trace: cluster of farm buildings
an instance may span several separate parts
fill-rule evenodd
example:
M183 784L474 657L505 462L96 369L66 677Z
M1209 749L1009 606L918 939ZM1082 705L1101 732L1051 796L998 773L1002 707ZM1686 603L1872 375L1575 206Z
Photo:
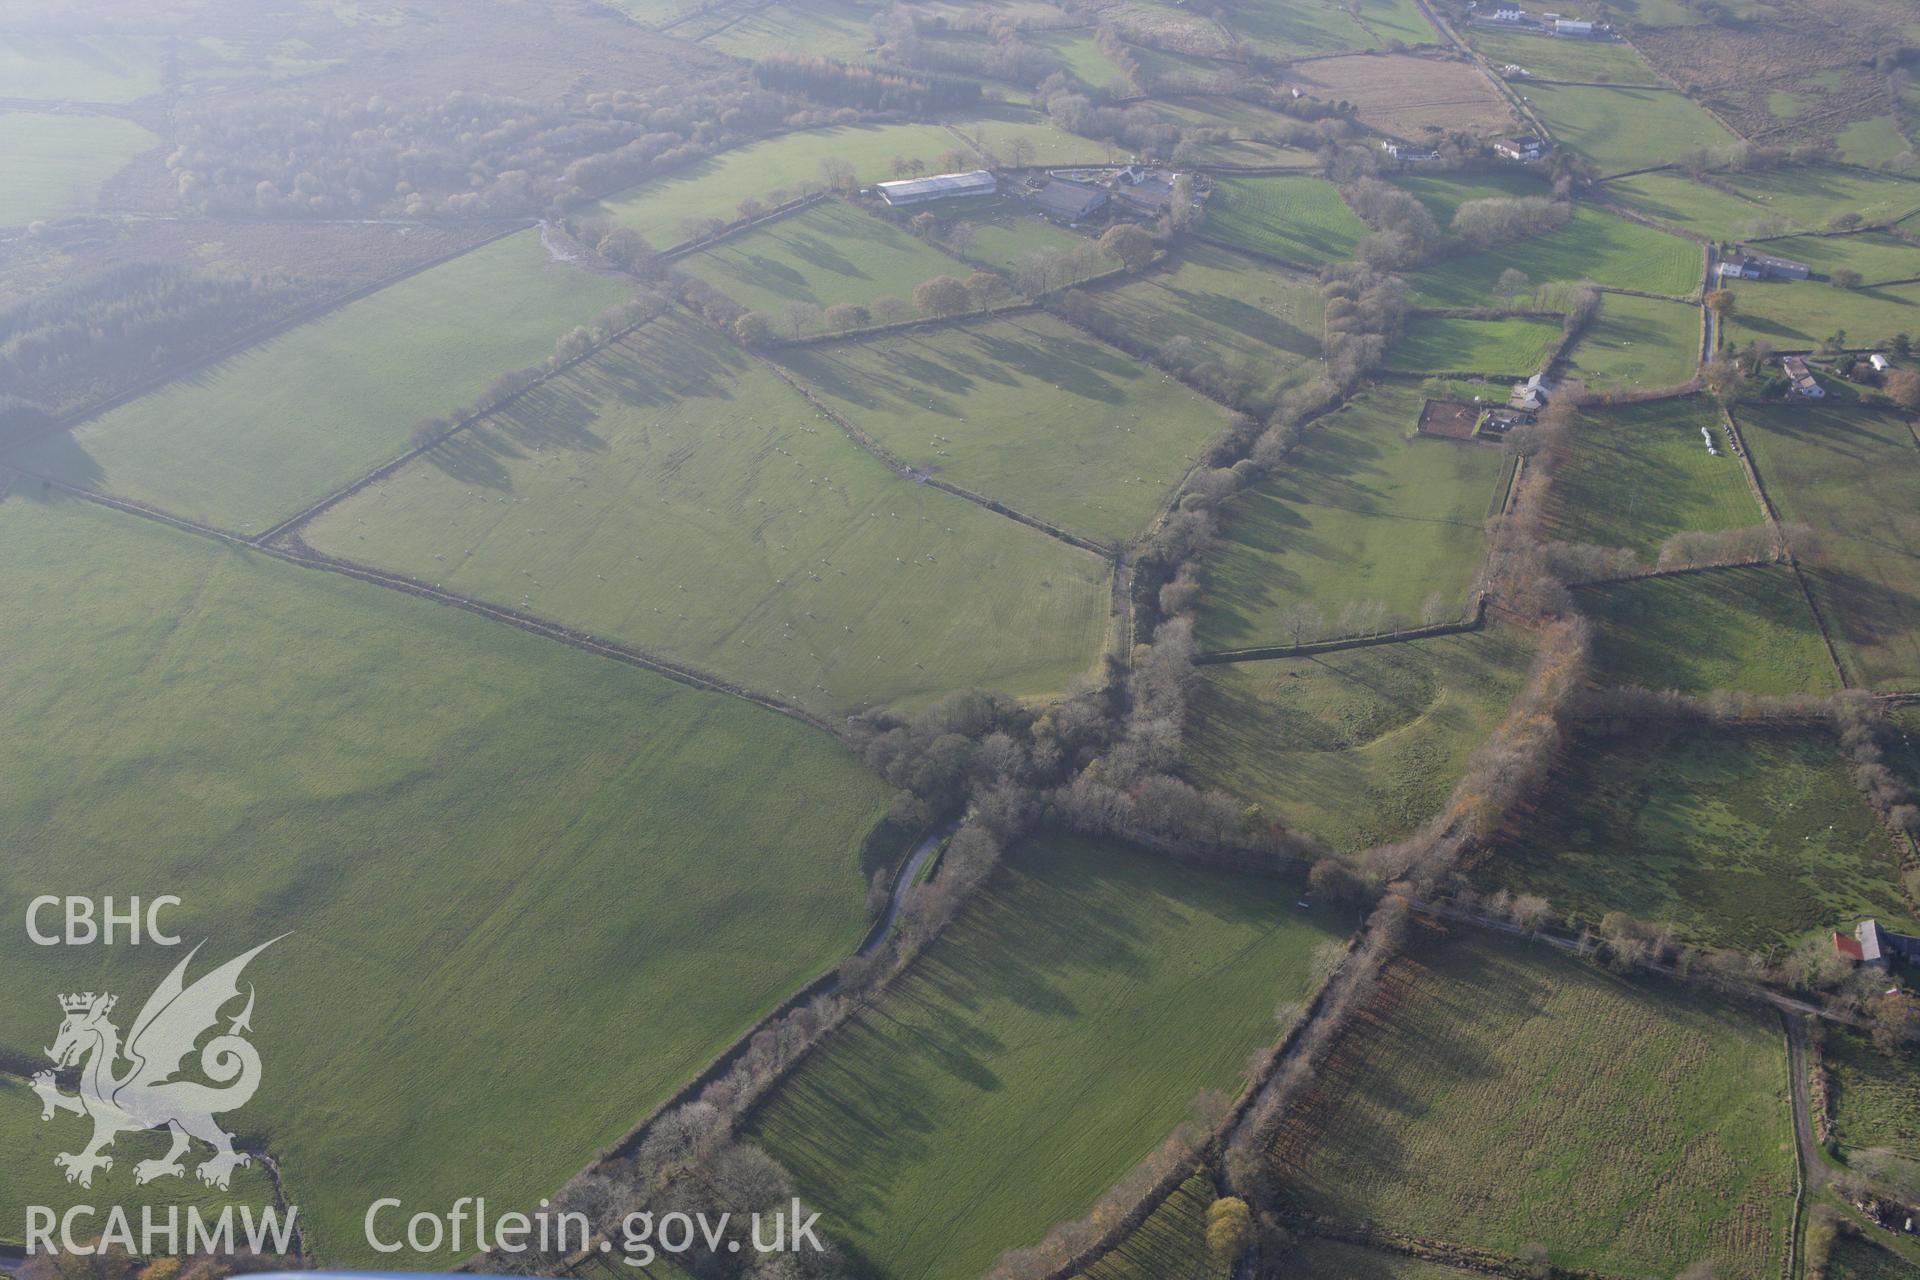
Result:
M1510 4L1502 4L1483 8L1476 2L1468 5L1470 21L1561 37L1589 39L1610 37L1612 29L1606 24L1580 19L1567 18L1557 13L1534 13Z
M1873 918L1861 920L1851 935L1836 930L1832 936L1832 944L1837 954L1858 964L1884 968L1895 958L1906 964L1920 959L1920 937L1888 931Z
M1091 219L1115 206L1134 213L1156 216L1170 207L1179 175L1164 169L1131 164L1111 170L1077 170L1031 176L1006 182L988 169L877 183L871 190L890 208L909 208L945 199L987 197L1006 194L1024 199L1038 214L1072 226Z

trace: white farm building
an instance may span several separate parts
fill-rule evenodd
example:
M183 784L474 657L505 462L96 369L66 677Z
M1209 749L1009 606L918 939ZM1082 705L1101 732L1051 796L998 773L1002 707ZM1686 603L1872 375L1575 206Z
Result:
M949 198L980 196L991 196L997 193L997 180L989 170L977 170L878 183L874 189L889 206L898 208Z

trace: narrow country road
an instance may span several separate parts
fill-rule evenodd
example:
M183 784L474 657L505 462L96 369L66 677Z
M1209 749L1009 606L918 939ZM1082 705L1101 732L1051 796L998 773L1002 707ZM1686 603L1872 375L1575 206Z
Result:
M890 933L904 901L905 894L914 884L922 867L944 842L957 831L960 824L956 821L927 835L912 850L895 881L882 917L877 921L858 954L870 954L885 942Z
M1816 1154L1819 1145L1810 1112L1809 1085L1809 1055L1804 1016L1782 1010L1786 1028L1792 1107L1796 1146L1807 1196L1811 1195L1830 1180L1831 1170Z

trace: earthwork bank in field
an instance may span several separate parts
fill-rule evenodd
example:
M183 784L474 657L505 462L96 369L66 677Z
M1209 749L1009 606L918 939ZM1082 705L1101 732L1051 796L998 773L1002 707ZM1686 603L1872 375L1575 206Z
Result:
M1344 855L1405 838L1443 808L1471 753L1499 720L1524 678L1531 649L1524 634L1495 628L1478 632L1291 658L1204 665L1188 718L1187 761L1198 779L1261 805L1268 819L1313 837Z
M728 240L713 248L680 260L676 268L714 285L740 306L766 313L786 328L789 308L799 304L822 309L840 303L867 305L886 295L907 301L918 284L937 277L967 274L964 266L899 228L842 200L830 200ZM799 336L823 331L824 324L817 317L798 329Z

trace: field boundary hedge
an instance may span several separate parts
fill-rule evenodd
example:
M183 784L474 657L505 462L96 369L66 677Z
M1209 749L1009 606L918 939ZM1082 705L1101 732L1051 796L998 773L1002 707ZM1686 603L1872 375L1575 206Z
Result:
M620 340L661 317L664 311L646 317L609 334L604 341L597 342L579 354L544 371L526 385L490 408L475 411L454 421L425 444L417 445L323 498L308 508L247 539L253 545L263 547L294 532L298 528L375 483L384 479L443 444L454 435L497 413L535 388L599 354Z
M809 193L768 209L750 218L737 219L707 237L682 242L660 251L655 259L662 263L669 263L714 247L738 234L782 219L789 215L826 201L834 195L831 191L823 190Z
M933 476L915 468L826 404L798 377L763 356L762 363L809 404L838 427L859 447L907 480L936 488L1053 537L1067 544L1109 560L1117 555L1116 548L1072 533L1055 525L1007 506L1003 503Z
M1485 626L1487 599L1485 590L1474 593L1470 615L1459 620L1364 636L1350 636L1289 646L1262 646L1199 653L1194 656L1194 665L1211 665L1248 661L1295 658L1478 631Z
M942 329L1041 310L1040 302L1027 300L949 316L919 318L840 332L822 333L781 340L768 346L768 350L784 350L826 345L844 341L854 342L905 334L926 329ZM955 259L965 264L966 259Z
M85 489L32 473L17 473L79 499L218 541L236 549L256 552L284 563L329 572L465 611L574 648L645 670L701 691L733 695L837 736L831 721L779 698L732 683L691 666L505 607L454 592L396 573L319 553L293 535L278 545L261 545L235 533L182 518L148 505Z
M1724 421L1751 488L1760 503L1767 521L1784 548L1784 561L1793 574L1823 642L1824 647L1843 690L1855 688L1854 683L1840 658L1826 618L1820 609L1784 531L1776 508L1748 448L1731 405L1721 404Z

